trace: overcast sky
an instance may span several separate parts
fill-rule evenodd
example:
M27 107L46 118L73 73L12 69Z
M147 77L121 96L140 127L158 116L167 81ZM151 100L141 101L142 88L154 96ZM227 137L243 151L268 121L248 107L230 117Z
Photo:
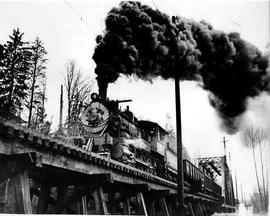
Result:
M49 118L53 117L54 127L57 125L59 116L59 104L60 86L63 82L63 75L65 71L65 65L68 60L75 59L80 67L83 73L95 79L94 69L96 65L91 58L95 47L95 37L104 30L104 19L111 8L118 5L120 1L112 0L91 0L77 1L0 1L0 43L4 43L8 39L8 35L12 33L12 29L19 27L21 31L25 32L24 40L33 40L37 35L44 42L49 58L47 70L48 80L47 94L48 100L46 105ZM199 88L196 83L185 82L181 83L183 135L183 143L188 149L191 157L206 156L223 156L223 145L221 141L224 135L227 140L227 150L230 151L233 170L237 170L238 182L242 182L247 198L252 191L255 184L254 170L251 158L251 152L241 144L240 134L228 135L220 129L220 120L208 102L208 93ZM227 32L238 31L244 39L256 45L261 51L265 52L266 46L269 41L269 1L224 1L218 0L214 1L204 0L200 1L182 0L145 0L141 2L170 15L179 15L199 21L203 19L212 24L214 28ZM113 99L132 99L133 101L130 105L131 110L140 118L156 121L164 127L168 121L167 114L171 116L170 122L173 128L175 123L174 94L174 83L170 81L156 80L152 84L131 78L122 78L108 87L108 96ZM270 134L269 119L270 121L270 99L268 95L249 101L249 110L243 118L243 125L254 124L264 128Z

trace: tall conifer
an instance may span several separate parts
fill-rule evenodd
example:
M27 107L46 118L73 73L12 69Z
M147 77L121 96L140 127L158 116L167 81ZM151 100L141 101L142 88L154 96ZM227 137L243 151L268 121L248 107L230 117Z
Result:
M27 82L29 79L29 74L31 57L32 53L30 51L27 43L22 41L22 37L24 33L21 33L19 29L13 30L12 36L9 36L10 40L6 42L3 47L1 64L0 71L0 115L6 118L11 119L16 119L17 121L21 121L21 117L19 116L23 107L24 102L27 96L27 92L28 88Z

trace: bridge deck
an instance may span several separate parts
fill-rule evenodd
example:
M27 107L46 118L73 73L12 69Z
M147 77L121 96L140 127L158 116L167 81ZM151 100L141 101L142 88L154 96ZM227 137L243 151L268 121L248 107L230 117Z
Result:
M0 196L3 191L1 187L5 181L8 186L8 180L11 179L14 197L10 197L13 201L14 208L9 209L0 207L0 213L65 213L82 214L89 214L93 213L104 214L111 213L128 214L132 214L132 208L137 214L148 215L175 215L177 192L177 184L135 168L105 157L100 156L94 153L90 153L74 145L60 141L14 124L0 118ZM187 202L200 203L217 203L218 199L202 194L196 193L192 193L187 182L185 182L185 199ZM89 193L94 200L95 211L91 212L87 206L89 202ZM194 209L195 215L204 208L197 206ZM135 211L132 206L135 198L137 201L137 210ZM122 207L121 211L115 207L117 202L121 202ZM160 213L155 211L155 205L159 205L161 209ZM4 191L5 196L9 196L7 186ZM78 208L70 207L79 201ZM55 196L53 188L57 191Z
M176 193L177 185L174 183L158 177L137 169L114 160L91 153L86 152L85 150L58 140L53 139L49 137L12 124L8 122L0 121L0 154L9 155L30 153L33 163L38 167L46 166L46 168L60 168L65 170L87 175L100 174L110 174L112 182L114 181L131 184L148 184L151 189L160 190L168 190L172 193Z

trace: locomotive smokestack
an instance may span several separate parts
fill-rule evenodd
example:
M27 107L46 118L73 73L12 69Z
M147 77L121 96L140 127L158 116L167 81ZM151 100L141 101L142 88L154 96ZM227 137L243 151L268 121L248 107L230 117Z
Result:
M108 84L106 82L99 80L98 81L99 95L100 96L102 100L106 100L107 98L107 92Z

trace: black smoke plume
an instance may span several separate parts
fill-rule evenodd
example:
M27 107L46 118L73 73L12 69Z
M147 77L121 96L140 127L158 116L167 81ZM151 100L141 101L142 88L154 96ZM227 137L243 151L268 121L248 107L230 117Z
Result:
M128 76L134 75L141 79L150 81L154 78L159 76L165 79L173 79L178 76L180 80L197 80L204 89L210 92L209 97L210 103L217 111L222 118L227 130L231 132L236 131L235 119L246 110L247 98L257 96L263 91L268 91L270 77L266 70L268 66L268 60L260 52L256 47L240 38L239 33L233 33L227 34L221 31L215 30L211 25L204 21L197 22L180 17L176 17L176 24L172 23L171 18L167 15L151 8L138 2L122 2L119 6L112 9L108 14L106 18L106 29L103 35L99 35L96 40L97 44L93 57L97 65L95 70L99 86L107 86L108 84L116 81L120 74L124 74Z

